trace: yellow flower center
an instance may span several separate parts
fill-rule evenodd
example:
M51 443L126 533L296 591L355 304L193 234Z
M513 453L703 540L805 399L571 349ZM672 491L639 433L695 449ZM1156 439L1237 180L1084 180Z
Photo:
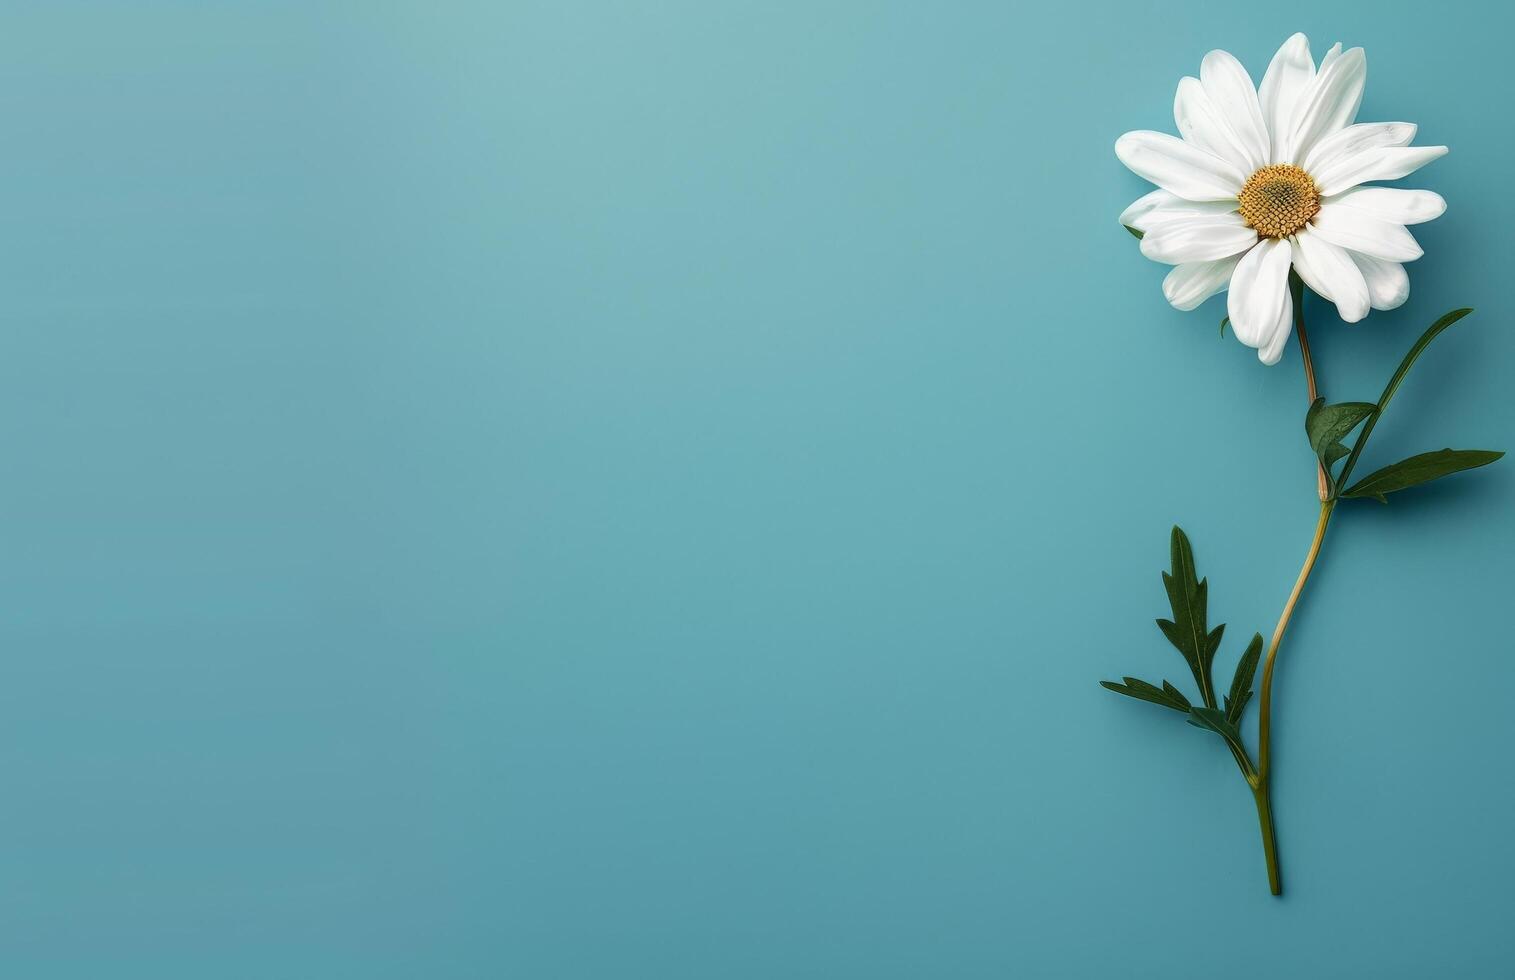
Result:
M1317 213L1320 207L1319 191L1310 175L1298 167L1288 164L1278 164L1264 167L1253 174L1246 182L1239 196L1239 210L1246 224L1265 238L1284 238L1302 229Z

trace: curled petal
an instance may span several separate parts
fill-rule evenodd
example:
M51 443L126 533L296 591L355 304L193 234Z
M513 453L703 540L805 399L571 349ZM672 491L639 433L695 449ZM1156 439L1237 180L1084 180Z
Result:
M1276 312L1268 339L1258 350L1258 357L1263 364L1271 366L1277 364L1281 358L1286 343L1292 332L1292 298L1285 289L1279 308Z
M1346 322L1356 322L1365 317L1370 307L1368 289L1363 275L1346 250L1318 236L1309 227L1294 236L1293 266L1305 284L1337 306L1339 316Z
M1254 348L1262 348L1271 340L1281 296L1287 298L1287 285L1292 249L1288 240L1267 238L1244 256L1238 264L1232 277L1227 302L1229 316L1235 336L1243 343Z
M1181 311L1193 310L1210 297L1226 289L1241 256L1233 256L1223 259L1201 262L1182 263L1173 267L1164 279L1163 288L1165 296L1172 306Z
M1368 288L1372 308L1380 310L1392 310L1403 304L1409 297L1409 277L1403 265L1379 259L1353 252L1349 253L1362 274Z

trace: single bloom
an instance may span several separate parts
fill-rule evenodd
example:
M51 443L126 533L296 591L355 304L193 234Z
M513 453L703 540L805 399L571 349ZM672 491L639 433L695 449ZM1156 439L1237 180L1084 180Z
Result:
M1309 288L1334 303L1343 321L1358 322L1372 309L1391 310L1406 301L1410 285L1403 263L1419 258L1423 251L1405 226L1434 219L1445 211L1445 201L1434 192L1365 185L1404 177L1447 152L1446 146L1414 147L1415 125L1401 122L1355 123L1367 75L1364 51L1334 45L1316 67L1305 35L1295 34L1277 51L1258 88L1235 56L1217 49L1204 56L1198 76L1180 80L1173 107L1180 138L1153 131L1132 131L1116 140L1116 155L1129 169L1160 188L1135 201L1120 217L1122 223L1144 234L1139 246L1146 257L1174 266L1162 284L1167 300L1178 310L1192 310L1209 297L1228 289L1228 314L1236 338L1258 350L1262 363L1277 364L1293 327L1288 280L1291 266Z

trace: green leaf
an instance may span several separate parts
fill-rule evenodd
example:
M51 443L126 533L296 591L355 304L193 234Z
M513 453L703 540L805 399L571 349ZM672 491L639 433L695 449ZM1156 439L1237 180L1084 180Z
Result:
M1135 698L1164 706L1186 714L1191 706L1187 698L1175 687L1165 680L1161 689L1144 681L1131 677L1123 677L1124 684L1107 681L1100 681L1101 686L1109 690Z
M1189 540L1181 529L1175 525L1170 536L1171 573L1163 573L1162 578L1172 611L1172 620L1157 619L1157 625L1189 665L1200 691L1204 704L1214 707L1215 701L1211 676L1211 665L1219 643L1223 626L1210 633L1207 624L1207 580L1197 579L1194 559Z
M1191 708L1188 719L1189 724L1211 731L1219 735L1227 742L1238 765L1250 783L1256 779L1256 771L1235 724L1228 719L1226 714L1213 707L1198 706Z
M1220 336L1224 338L1227 326L1230 322L1228 314L1227 316L1223 317L1220 323Z
M1239 724L1246 706L1250 701L1253 692L1249 689L1234 698L1229 696L1225 698L1224 706L1227 719L1234 724Z
M1260 634L1255 634L1238 663L1229 693L1225 700L1225 713L1227 721L1234 725L1239 724L1246 706L1252 694L1252 683L1263 645L1263 639Z
M1460 308L1449 312L1438 319L1426 330L1406 354L1398 368L1386 386L1376 405L1377 411L1370 417L1352 446L1350 454L1339 475L1340 482L1345 483L1349 478L1378 421L1415 361L1440 333L1473 311L1471 308Z
M1188 707L1191 704L1183 693L1168 681L1164 679L1163 684L1163 692L1176 702Z
M1415 361L1432 341L1443 331L1473 311L1472 308L1462 308L1451 311L1440 318L1425 331L1406 355L1378 401L1378 409L1380 414L1390 401Z
M1386 494L1429 482L1457 472L1486 465L1500 459L1505 453L1496 451L1444 449L1413 456L1378 470L1343 492L1342 497L1371 497L1387 504Z
M1305 426L1307 437L1329 479L1333 464L1350 452L1341 441L1350 431L1377 410L1377 405L1360 402L1347 402L1327 405L1324 398L1317 398L1311 405L1306 415Z
M1239 746L1241 743L1239 730L1227 719L1225 714L1218 709L1200 706L1191 708L1188 720L1190 724L1212 731L1220 735L1228 741Z
M1326 404L1324 398L1317 398L1308 410L1305 425L1311 447L1322 460L1331 461L1345 455L1348 451L1341 441L1352 429L1377 410L1377 406L1371 403L1353 402Z
M1139 240L1143 238L1144 234L1142 231L1130 226L1122 226L1132 235Z

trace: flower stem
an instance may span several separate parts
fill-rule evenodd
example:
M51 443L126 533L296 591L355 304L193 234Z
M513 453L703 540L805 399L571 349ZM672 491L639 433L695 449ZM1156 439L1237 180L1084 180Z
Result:
M1298 274L1290 270L1289 283L1293 304L1295 329L1300 347L1302 363L1307 385L1307 395L1309 403L1313 404L1318 397L1313 361L1305 324L1303 308L1303 283ZM1322 501L1328 500L1330 495L1327 474L1323 464L1318 461L1317 468L1318 498Z
M1257 810L1271 895L1281 895L1282 890L1275 835L1268 789L1266 785L1261 783L1252 787Z
M1309 551L1276 626L1264 660L1259 702L1259 755L1255 781L1250 779L1257 808L1271 893L1281 895L1281 883L1270 797L1271 753L1271 715L1272 685L1276 659L1284 635L1318 558L1335 504L1330 493L1325 468L1318 463L1317 470L1320 511ZM1303 315L1303 282L1291 271L1290 286L1294 306L1295 326L1300 344L1309 400L1313 404L1318 396L1316 381Z
M1270 772L1271 687L1276 656L1297 604L1319 556L1326 531L1336 502L1327 500L1321 503L1319 515L1310 549L1275 629L1264 661L1259 708L1259 751L1258 772L1261 783L1266 788Z
M1320 518L1315 525L1315 538L1310 541L1310 549L1304 558L1304 565L1279 618L1279 626L1274 627L1273 640L1268 646L1268 655L1262 663L1262 694L1257 700L1257 781L1250 790L1257 799L1257 819L1262 825L1262 849L1268 860L1268 884L1275 895L1280 894L1279 875L1279 856L1273 836L1273 813L1268 798L1273 761L1273 667L1286 630L1303 593L1321 551L1321 542L1326 541L1326 528L1336 504L1336 500L1322 500Z
M1334 499L1321 502L1319 517L1309 551L1275 629L1264 661L1259 703L1259 748L1257 778L1253 786L1263 838L1271 891L1275 895L1282 894L1270 802L1271 749L1271 714L1272 686L1276 657L1286 630L1320 553L1325 534L1335 505Z

